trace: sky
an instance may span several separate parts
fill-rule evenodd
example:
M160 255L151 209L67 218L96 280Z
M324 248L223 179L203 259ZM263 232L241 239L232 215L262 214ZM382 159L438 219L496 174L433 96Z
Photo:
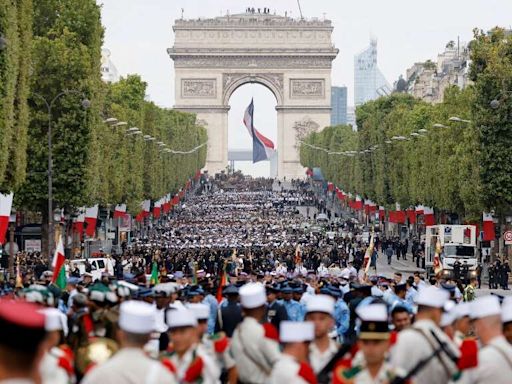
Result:
M366 48L372 36L378 40L378 65L385 77L391 84L415 62L436 58L450 40L465 42L470 41L474 27L487 30L495 26L511 27L512 21L512 0L396 0L299 0L304 18L318 17L330 19L334 27L332 38L334 44L339 50L338 57L333 61L332 76L332 85L346 85L348 89L348 104L353 106L353 56ZM182 7L184 19L213 17L244 12L247 7L269 7L273 13L284 15L285 11L292 17L300 17L297 0L97 0L102 6L102 22L105 28L104 47L111 51L111 59L121 75L137 73L148 83L147 97L162 107L172 107L174 103L174 85L173 64L166 51L173 43L174 38L172 30L173 21L181 17ZM230 99L231 110L229 117L229 148L250 148L251 144L248 134L241 124L244 109L254 96L256 127L274 141L276 134L275 98L264 86L248 84L239 88Z

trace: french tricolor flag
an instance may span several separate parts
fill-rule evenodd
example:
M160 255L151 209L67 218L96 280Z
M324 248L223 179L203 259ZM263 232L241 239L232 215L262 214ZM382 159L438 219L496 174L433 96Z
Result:
M126 213L126 204L117 204L115 208L113 218L115 219L123 217Z
M248 130L250 135L253 139L253 163L270 159L275 153L274 143L259 132L254 126L254 104L252 99L251 102L247 108L244 115L243 121L245 125Z
M9 221L12 205L13 197L13 193L7 194L0 194L0 245L5 243L5 237L9 223Z
M87 225L85 232L87 236L92 237L95 235L96 230L96 226L98 215L98 209L99 207L97 203L96 205L95 205L91 207L87 207L85 213L85 221Z

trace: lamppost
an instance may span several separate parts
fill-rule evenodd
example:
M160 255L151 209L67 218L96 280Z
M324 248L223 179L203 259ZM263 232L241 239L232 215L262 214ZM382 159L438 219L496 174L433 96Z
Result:
M86 97L84 92L76 90L65 90L57 94L49 103L46 98L39 94L34 92L32 94L43 101L47 108L48 118L48 140L47 138L48 146L48 245L47 252L48 250L49 267L51 268L52 257L51 259L53 237L53 223L54 219L53 204L53 194L52 151L52 109L55 103L61 96L71 94L77 94L83 97L81 102L83 109L88 109L90 105L90 101Z

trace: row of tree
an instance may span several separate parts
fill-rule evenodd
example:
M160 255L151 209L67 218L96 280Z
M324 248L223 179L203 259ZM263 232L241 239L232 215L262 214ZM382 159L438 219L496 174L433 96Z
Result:
M349 192L358 193L382 205L393 206L397 203L406 208L421 203L441 211L458 214L463 221L479 220L483 210L495 210L498 216L507 214L512 203L512 65L512 35L500 28L487 33L475 30L474 39L470 45L471 57L470 78L474 84L462 90L454 86L447 89L442 104L429 104L405 94L394 94L366 103L356 109L357 132L349 126L328 127L318 133L312 133L305 139L300 151L301 163L308 167L320 167L327 179Z
M207 140L205 128L196 125L194 115L159 107L145 98L146 84L137 76L133 75L113 84L102 83L100 71L103 30L100 17L100 8L94 0L22 0L18 1L0 0L0 34L4 47L0 47L0 192L15 191L15 208L39 212L47 218L48 180L48 107L45 101L51 105L53 147L53 198L55 207L64 208L70 213L76 207L97 203L107 205L125 202L132 213L139 212L142 199L157 199L170 192L174 193L205 164L206 145L189 154L174 154L161 149L185 151L195 148ZM105 120L111 117L127 122L127 126L106 124ZM129 127L137 127L144 134L126 135ZM152 136L154 140L144 140L143 135ZM156 145L160 141L167 146Z

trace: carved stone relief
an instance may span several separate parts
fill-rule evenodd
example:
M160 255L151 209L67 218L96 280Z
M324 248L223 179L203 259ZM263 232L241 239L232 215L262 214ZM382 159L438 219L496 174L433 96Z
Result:
M181 79L181 89L182 97L203 98L216 98L216 79Z
M332 57L323 56L307 57L288 56L286 57L268 57L264 56L254 57L233 56L229 57L210 57L206 55L201 57L191 56L177 56L174 58L175 68L247 68L247 67L262 68L331 68L332 62Z
M295 131L295 147L298 149L300 146L300 142L306 138L310 133L315 132L320 128L319 124L312 120L310 117L306 116L302 120L294 122L293 128Z
M234 83L243 78L250 77L254 77L255 81L258 79L263 79L267 81L273 85L279 92L283 93L284 81L284 77L282 73L256 73L258 74L250 73L223 73L223 93Z
M290 98L306 98L319 97L323 98L325 94L324 89L324 79L290 79Z

